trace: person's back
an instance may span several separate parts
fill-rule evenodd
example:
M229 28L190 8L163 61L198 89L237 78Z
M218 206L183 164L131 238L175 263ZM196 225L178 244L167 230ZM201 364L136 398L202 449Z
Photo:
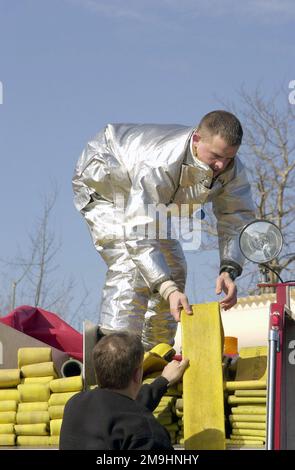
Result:
M135 449L158 450L172 450L169 436L165 429L157 422L150 410L137 401L125 395L106 389L95 388L95 389L77 394L68 403L65 410L60 440L60 450L67 450L122 450Z
M172 360L164 369L161 376L157 378L150 384L142 385L144 349L140 338L135 334L124 332L118 332L107 335L98 342L93 351L93 358L96 375L99 387L88 391L81 392L73 396L67 403L65 407L60 437L60 450L173 450L168 431L155 419L152 412L158 405L169 385L176 383L180 380L189 362L185 359L180 363Z

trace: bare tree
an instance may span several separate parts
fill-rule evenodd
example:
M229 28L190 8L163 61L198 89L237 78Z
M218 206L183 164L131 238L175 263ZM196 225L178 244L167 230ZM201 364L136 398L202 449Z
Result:
M269 98L265 97L258 88L253 94L242 88L239 93L240 102L238 108L232 104L225 107L234 112L241 120L244 131L243 145L239 152L247 168L257 212L257 218L268 220L275 223L282 232L284 240L284 247L280 255L270 265L280 275L289 278L295 259L295 199L294 195L295 181L295 107L288 102L287 95L289 90L282 90ZM256 266L250 263L246 263L244 273L241 279L241 286L240 293L249 295L257 292L256 284L258 280ZM207 211L206 223L203 224L203 232L205 232L205 246L208 246L208 235L211 235L209 247L217 246L215 224L211 212ZM270 282L276 282L276 276L270 271Z
M77 323L78 318L82 313L87 305L89 294L88 290L83 284L82 292L82 296L78 301L78 305L73 307L75 283L74 278L60 279L60 267L57 262L57 257L62 245L56 234L51 227L51 220L57 197L57 192L55 189L50 195L45 197L43 202L42 213L36 225L29 235L29 246L26 251L26 254L19 253L13 260L1 260L2 264L7 266L12 271L10 293L10 301L3 302L2 305L7 305L2 309L2 314L8 313L8 311L14 309L16 305L27 304L41 307L45 309L52 309L71 323ZM2 293L2 297L7 299L6 295Z
M284 240L284 247L281 254L271 263L271 267L280 275L288 278L295 260L295 227L294 223L295 217L295 200L294 195L295 173L295 111L288 101L287 94L282 90L268 99L263 96L260 89L251 94L242 89L240 95L243 105L239 113L245 130L244 147L244 158L253 190L253 194L257 209L257 218L265 219L275 223L282 232ZM276 282L276 276L270 271L270 282Z

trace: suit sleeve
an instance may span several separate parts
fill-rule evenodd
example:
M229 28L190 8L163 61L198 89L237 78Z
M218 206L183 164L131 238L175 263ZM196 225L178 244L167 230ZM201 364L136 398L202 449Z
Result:
M152 291L158 290L160 285L167 280L172 280L171 272L163 254L160 249L160 239L167 239L167 216L169 213L167 206L171 200L175 190L173 179L166 168L162 167L153 168L147 167L135 172L135 176L132 180L132 185L125 213L125 240L126 246L134 262L138 267L147 284Z

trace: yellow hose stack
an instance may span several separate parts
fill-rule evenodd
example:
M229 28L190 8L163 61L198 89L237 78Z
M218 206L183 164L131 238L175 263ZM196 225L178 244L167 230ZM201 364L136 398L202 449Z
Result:
M50 395L49 383L56 375L52 358L52 351L50 347L42 348L20 348L18 351L18 364L20 368L22 380L18 387L20 401L16 416L15 432L17 436L16 444L20 446L40 446L45 447L49 445L49 423L48 402Z
M178 421L179 429L176 438L176 443L181 446L184 446L184 433L183 412L183 400L182 396L183 390L182 383L178 384L178 390L180 394L181 398L177 398L175 405L175 410L176 416L178 417Z
M50 389L52 393L50 397L49 402L50 430L50 445L58 445L64 409L66 402L74 395L83 389L83 385L82 376L74 376L72 377L63 378L52 380L50 383Z
M230 407L229 421L231 430L230 439L227 439L227 444L231 446L242 447L263 447L265 443L266 433L266 397L267 391L266 386L267 368L267 347L251 347L241 349L237 363L237 371L235 380L226 382L226 390L228 394L228 403Z
M0 446L15 446L15 432L14 427L16 420L16 414L19 397L19 393L16 388L20 382L20 369L4 369L0 371Z
M153 413L158 422L166 428L170 435L172 445L177 444L177 437L180 431L179 418L176 413L175 403L182 393L177 386L170 386L162 398L159 404ZM161 373L163 369L170 359L174 356L175 352L173 348L169 345L161 343L145 354L143 363L144 377L143 383L152 383Z
M46 447L52 445L58 446L64 406L68 399L83 388L82 377L78 376L60 379L56 379L56 373L52 359L52 351L50 347L46 348L19 348L18 353L18 369L8 369L0 370L0 446L21 446Z

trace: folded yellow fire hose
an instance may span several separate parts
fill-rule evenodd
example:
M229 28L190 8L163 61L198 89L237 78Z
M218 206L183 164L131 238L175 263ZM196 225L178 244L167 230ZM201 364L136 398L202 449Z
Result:
M55 419L59 419L63 417L64 411L65 406L63 405L55 405L53 406L49 406L48 410L49 414L51 420Z
M24 348L19 348L18 351L18 367L21 368L21 367L26 365L52 361L52 349L49 347L33 347L31 348L28 347Z
M14 411L2 411L4 412L0 412L0 423L3 424L15 423L16 417L16 412Z
M48 424L50 419L48 411L18 411L16 416L16 420L17 424L33 424L46 423Z
M48 401L50 396L50 392L49 385L45 384L33 383L35 384L22 384L18 385L18 389L20 397L20 401L23 402L32 402L36 401L37 402Z
M4 401L0 401L0 412L5 411L16 411L17 409L18 402L14 400L2 400Z
M18 408L18 412L33 411L47 411L48 409L48 402L39 402L35 401L37 402L31 402L19 403Z
M65 405L66 402L73 396L79 392L66 392L62 393L55 393L51 394L49 399L48 401L48 405L50 406L61 405Z
M36 424L17 424L14 426L15 430L15 433L18 435L35 436L48 435L49 428L47 423L40 423Z
M53 435L60 435L60 432L62 423L62 419L55 419L50 421L50 434Z
M57 393L80 391L83 389L83 385L82 376L74 376L72 377L71 377L56 379L50 382L50 388L52 392Z
M39 383L43 383L47 384L53 380L54 378L54 376L45 376L43 377L28 377L21 379L21 383L26 384Z
M18 369L2 369L4 370L0 370L0 388L3 389L3 388L16 387L20 382L20 370Z
M46 436L40 435L36 436L28 435L19 435L18 434L16 443L20 446L27 446L42 447L46 447L50 445L50 436Z
M14 446L15 444L15 434L0 434L0 446Z
M56 377L56 372L54 367L54 363L51 361L47 362L45 362L32 364L23 366L21 368L21 372L23 377L46 377L51 376Z

